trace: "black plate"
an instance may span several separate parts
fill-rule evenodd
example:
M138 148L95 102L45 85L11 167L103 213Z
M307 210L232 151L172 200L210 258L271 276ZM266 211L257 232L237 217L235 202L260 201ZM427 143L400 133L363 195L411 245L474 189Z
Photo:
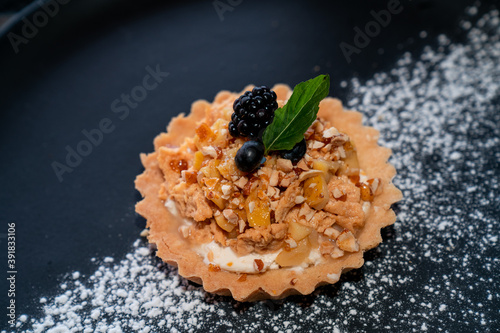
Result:
M271 85L280 82L292 85L321 73L329 73L332 78L331 94L345 101L350 91L339 84L354 77L369 78L377 71L388 69L404 52L419 53L425 45L435 45L437 34L446 33L454 42L464 39L458 24L469 1L455 0L401 2L402 12L392 15L390 24L347 59L340 46L343 41L355 46L355 26L362 27L374 18L370 12L387 8L389 1L301 1L244 1L219 14L211 1L156 2L152 1L73 1L63 5L45 24L41 16L38 31L28 31L23 17L32 22L40 7L36 4L25 10L3 30L0 42L0 98L1 102L0 139L0 203L3 222L0 233L7 233L7 223L16 223L17 314L41 315L39 297L55 295L65 274L77 270L88 276L95 269L88 259L108 256L123 257L144 226L143 219L135 215L134 206L139 197L133 186L134 177L142 171L138 155L152 150L152 138L165 128L172 116L188 111L192 102L199 98L210 100L222 89L238 91L250 83ZM65 165L68 151L79 149L89 153L56 176L54 161ZM149 92L141 88L145 74L157 70L170 73L158 76L158 85ZM125 94L134 93L139 100L145 91L145 99L124 109L122 102L113 102ZM96 145L84 146L85 131L91 132L100 126L105 127L103 135L95 134ZM387 289L387 304L403 296L403 291ZM6 261L5 238L1 238L2 268ZM345 328L350 330L363 329L353 318ZM452 320L443 324L450 330L461 330ZM359 274L350 274L346 280L364 279ZM6 299L3 295L0 301L2 310L6 307ZM422 29L427 32L427 38L418 38ZM3 278L1 294L7 292ZM298 315L294 320L304 322Z

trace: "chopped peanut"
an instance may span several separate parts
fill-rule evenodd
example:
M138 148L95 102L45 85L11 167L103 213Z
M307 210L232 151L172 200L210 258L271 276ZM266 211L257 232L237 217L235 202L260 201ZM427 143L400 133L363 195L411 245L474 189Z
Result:
M332 239L336 239L340 234L342 232L337 229L337 226L332 226L334 227L329 227L324 230L324 235Z
M293 165L291 161L287 159L284 159L280 158L277 160L276 167L277 169L282 171L285 172L291 172L293 169Z
M349 175L347 176L359 175L359 171L360 169L358 160L357 156L357 152L353 144L349 141L344 144L343 149L341 149L341 152L345 152L344 155L346 156L342 156L344 163L339 169L339 173ZM339 149L343 147L339 147Z
M295 197L295 202L296 204L300 204L303 203L306 199L305 197L298 195L300 196Z
M325 146L325 144L323 142L319 141L314 141L312 145L312 148L315 149L319 149Z
M323 173L323 171L319 170L311 170L301 173L299 177L299 181L303 181L309 178L316 177L314 176L322 175Z
M359 245L357 241L352 232L346 229L337 237L336 241L339 248L344 251L351 252L355 252L359 250Z
M247 183L248 181L249 180L245 177L243 177L239 178L236 182L234 182L235 185L241 189L243 189Z
M335 247L334 244L329 241L322 241L320 245L320 253L323 255L330 255L333 251Z
M218 155L216 150L215 147L211 146L204 146L201 151L204 156L209 156L213 158L217 158L217 154Z
M277 186L279 181L279 172L275 170L272 173L270 178L269 181L270 186Z
M330 255L333 259L341 257L344 255L344 251L342 250L337 246L336 245Z
M222 214L228 221L230 223L235 225L238 221L238 215L231 209L224 209L222 213Z
M309 168L304 160L305 159L301 159L297 164L297 167L302 170L304 171L308 171L309 169Z
M335 127L331 127L327 129L323 132L323 137L326 138L330 138L336 135L339 135L340 133Z
M224 195L229 195L231 191L231 185L228 185L226 184L221 186L221 189Z

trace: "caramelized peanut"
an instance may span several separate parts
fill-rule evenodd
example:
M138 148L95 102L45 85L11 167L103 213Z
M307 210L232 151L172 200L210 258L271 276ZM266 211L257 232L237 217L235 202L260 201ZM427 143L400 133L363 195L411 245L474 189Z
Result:
M373 201L374 197L371 188L368 184L364 183L357 183L356 186L358 186L360 189L360 194L361 200L365 201L369 201L369 202Z
M197 182L197 172L195 171L185 171L184 176L185 174L185 179L187 184L192 184Z
M211 141L214 139L215 139L215 135L211 128L205 123L203 123L195 130L196 132L196 134L199 138L200 142L204 142Z
M217 272L221 271L221 270L220 266L212 264L209 264L208 270L211 272Z
M264 264L262 260L260 259L254 259L254 266L256 269L256 270L260 272L264 268Z
M171 168L173 171L180 172L188 169L188 164L185 159L181 159L179 160L171 160L169 164Z

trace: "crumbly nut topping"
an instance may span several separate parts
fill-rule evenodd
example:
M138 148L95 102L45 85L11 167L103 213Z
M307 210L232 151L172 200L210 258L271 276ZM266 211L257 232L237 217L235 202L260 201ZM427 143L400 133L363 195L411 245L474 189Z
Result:
M202 229L211 233L211 238L224 246L230 246L239 256L253 252L266 253L282 249L277 259L277 264L285 267L310 251L315 246L324 257L339 258L346 253L360 250L355 234L358 229L363 226L367 206L363 202L371 202L381 189L380 179L361 180L356 150L349 137L321 119L316 120L304 135L308 149L304 157L294 165L290 160L270 155L259 169L249 173L243 173L235 166L234 157L244 142L241 138L232 138L227 131L228 119L219 119L210 125L204 122L199 125L194 138L187 139L179 148L165 148L161 163L170 164L169 174L164 177L168 180L161 189L167 193L163 196L175 201L181 214L200 223L210 224L210 228ZM184 238L190 237L190 230L195 229L195 224L179 230ZM256 261L257 271L261 271L264 265Z

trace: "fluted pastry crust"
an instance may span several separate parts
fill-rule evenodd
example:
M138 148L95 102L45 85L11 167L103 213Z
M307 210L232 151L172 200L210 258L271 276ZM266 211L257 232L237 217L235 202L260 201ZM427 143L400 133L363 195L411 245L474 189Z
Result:
M359 251L346 253L342 257L334 259L330 258L324 262L299 271L285 268L269 270L259 274L248 274L243 280L240 274L223 270L215 271L209 268L202 258L180 235L174 217L165 206L164 201L158 196L162 185L166 180L158 162L158 152L160 147L180 145L186 137L193 137L198 123L203 120L213 123L217 118L231 112L232 103L240 94L221 91L212 103L201 101L194 102L190 114L186 116L182 114L171 121L166 132L158 135L154 142L155 152L148 154L141 154L141 160L145 170L135 181L136 187L144 198L136 206L136 211L146 219L149 230L148 241L157 245L157 256L167 263L178 267L179 275L202 285L207 292L230 296L239 301L253 301L261 299L279 299L295 294L311 294L318 286L336 283L339 279L342 272L361 267L364 262L362 253L377 246L382 240L380 232L381 228L393 224L397 218L390 206L402 198L401 192L391 183L396 173L394 167L387 162L392 150L378 146L379 131L362 125L362 115L355 111L345 111L339 99L327 98L321 102L318 117L329 122L340 131L346 133L356 145L360 167L367 175L381 179L381 192L375 196L364 224L355 234L359 244ZM287 100L292 93L287 85L276 85L273 89L281 100ZM253 88L249 85L244 91Z

